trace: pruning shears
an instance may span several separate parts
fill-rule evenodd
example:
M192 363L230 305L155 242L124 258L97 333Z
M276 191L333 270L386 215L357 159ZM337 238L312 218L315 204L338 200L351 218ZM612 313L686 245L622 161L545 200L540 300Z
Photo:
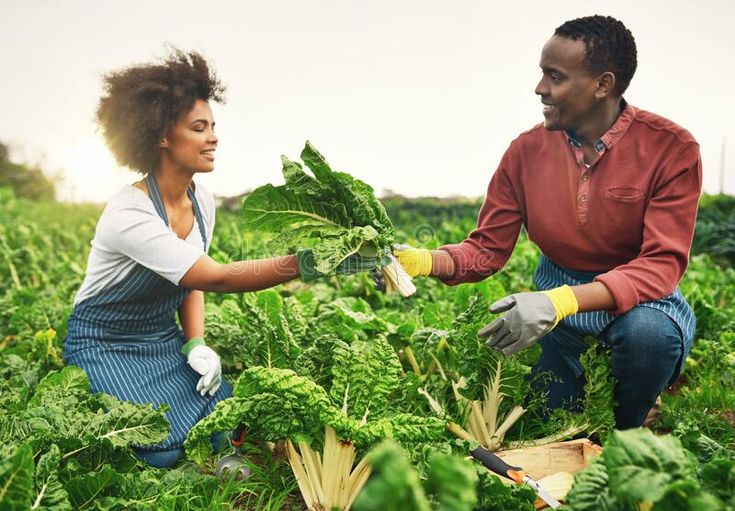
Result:
M506 477L520 484L526 484L534 489L538 497L544 501L550 508L555 509L560 507L561 503L553 497L545 490L539 486L538 482L533 479L529 476L519 467L515 467L508 464L499 457L490 451L482 447L477 447L471 451L471 455L477 460L481 462L484 466L493 472L501 476Z

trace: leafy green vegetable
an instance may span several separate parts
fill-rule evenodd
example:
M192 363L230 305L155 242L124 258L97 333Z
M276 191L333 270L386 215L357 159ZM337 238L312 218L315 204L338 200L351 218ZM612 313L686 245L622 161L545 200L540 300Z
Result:
M676 437L669 435L657 436L645 428L611 432L602 454L586 469L577 474L574 485L568 496L568 510L573 511L650 509L654 511L685 510L725 510L725 504L718 496L731 497L734 478L733 462L729 460L719 460L705 466L700 472L695 455L684 449Z
M587 468L577 474L574 481L574 484L567 496L567 502L573 511L621 511L625 509L629 509L618 503L612 495L607 471L602 457L596 457Z
M255 190L243 201L241 215L245 228L279 234L270 244L275 249L288 249L308 239L318 241L312 248L317 270L323 274L331 274L340 262L365 246L382 253L392 244L394 229L381 203L375 198L373 188L345 173L333 171L320 153L307 141L301 157L314 176L307 175L300 164L282 157L285 185L279 186L266 185Z
M219 305L208 303L205 309L205 321L207 325L207 342L220 355L227 374L238 373L245 367L257 365L272 367L292 367L301 353L301 344L306 333L306 325L293 298L283 298L276 291L267 290L258 293L244 294L237 299L229 298L222 301Z
M369 476L371 470L364 459L354 466L357 448L367 448L384 438L391 437L401 442L425 442L445 437L443 421L388 410L389 398L399 385L400 362L388 341L380 337L369 343L355 342L350 346L338 340L334 348L332 371L332 387L329 393L315 382L288 369L252 367L244 371L235 385L233 398L219 402L212 413L193 428L186 439L185 446L190 457L201 462L211 451L209 439L213 433L243 423L254 438L272 441L286 439L286 453L307 507L316 509L327 508L348 509ZM322 452L318 453L313 446L318 443L323 430Z
M354 506L355 511L385 510L390 511L428 511L432 509L439 511L470 511L477 502L477 474L471 463L459 457L435 451L430 456L426 483L423 484L419 474L410 464L403 449L394 442L387 439L377 446L368 454L367 459L374 473L356 500Z
M429 501L421 485L420 476L413 468L400 447L394 442L387 440L377 446L368 454L367 459L374 473L356 500L353 509L357 511L426 511L430 509Z
M389 435L400 441L426 441L445 437L444 421L430 417L421 417L388 410L388 398L399 386L399 364L395 353L384 338L378 338L370 343L355 342L351 345L339 342L334 347L334 363L332 367L332 389L329 393L317 383L288 369L252 367L243 372L234 387L233 397L217 404L213 413L198 423L190 432L185 443L187 451L193 459L200 460L212 450L208 438L216 432L231 428L242 421L254 437L272 441L291 438L312 440L319 437L325 424L334 429L340 438L367 447Z
M532 488L526 485L506 484L503 480L491 473L483 466L476 464L475 469L477 472L479 481L477 491L478 502L475 509L485 511L531 511L535 510L534 504L537 498L536 494Z
M34 500L33 508L55 510L72 510L73 508L69 500L69 496L67 491L59 480L58 474L62 459L60 450L56 445L52 445L50 449L40 457L36 467L35 482L35 490L36 494Z
M478 478L475 468L472 463L458 456L439 452L434 452L429 459L429 465L427 487L427 491L437 503L436 509L443 511L460 511L472 509L477 502L478 498L476 489Z
M24 511L30 508L33 488L33 476L34 468L32 447L25 443L17 448L12 455L0 461L0 503L3 509Z

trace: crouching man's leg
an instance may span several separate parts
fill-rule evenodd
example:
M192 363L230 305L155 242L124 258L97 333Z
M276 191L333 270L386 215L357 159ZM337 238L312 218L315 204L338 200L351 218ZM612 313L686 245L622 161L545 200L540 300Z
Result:
M533 384L537 390L548 392L548 398L547 405L549 409L565 408L575 410L583 406L581 401L584 396L583 388L586 381L583 372L579 357L588 347L582 335L567 328L563 325L559 326L541 339L542 355L532 372Z
M612 371L616 381L614 397L618 405L615 410L616 426L619 430L641 426L647 414L664 388L677 376L682 363L683 347L683 338L680 329L668 315L659 310L643 306L637 306L611 323L601 335L602 342L610 346L612 353Z

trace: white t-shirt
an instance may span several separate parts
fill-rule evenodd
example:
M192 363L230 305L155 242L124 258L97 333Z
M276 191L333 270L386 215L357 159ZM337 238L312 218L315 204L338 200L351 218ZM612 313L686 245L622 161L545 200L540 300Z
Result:
M215 217L215 207L213 195L197 183L195 194L206 230L207 247L203 246L198 223L195 217L192 229L185 239L180 239L158 214L152 201L145 192L132 185L126 186L114 195L106 206L97 224L88 260L86 276L76 296L75 304L98 294L103 290L121 281L138 263L177 285L181 279L201 256L208 251L213 232Z

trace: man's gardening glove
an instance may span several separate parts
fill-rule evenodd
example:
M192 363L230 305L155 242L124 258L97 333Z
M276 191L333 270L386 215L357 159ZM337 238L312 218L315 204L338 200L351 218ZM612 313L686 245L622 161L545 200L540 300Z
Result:
M501 351L506 355L511 355L532 345L539 339L548 333L564 318L576 313L578 309L578 303L574 294L569 286L565 285L547 291L518 293L510 295L492 304L488 309L493 313L507 312L504 316L496 319L477 333L482 337L490 336L487 345Z
M419 276L430 276L432 269L432 258L431 251L427 249L419 249L411 247L407 245L403 245L395 244L393 254L407 273L413 278Z
M184 344L181 349L181 353L187 357L187 362L193 370L202 375L197 384L196 389L203 397L206 393L213 397L221 385L221 364L220 359L214 350L205 345L203 337L194 337Z
M374 250L371 252L367 249L363 249L349 256L339 263L335 270L334 274L341 275L349 275L361 272L369 271L375 269L380 265L384 265L390 263L389 257L377 254ZM297 261L301 276L302 281L309 282L322 277L331 276L320 272L317 268L313 253L310 249L297 251Z

